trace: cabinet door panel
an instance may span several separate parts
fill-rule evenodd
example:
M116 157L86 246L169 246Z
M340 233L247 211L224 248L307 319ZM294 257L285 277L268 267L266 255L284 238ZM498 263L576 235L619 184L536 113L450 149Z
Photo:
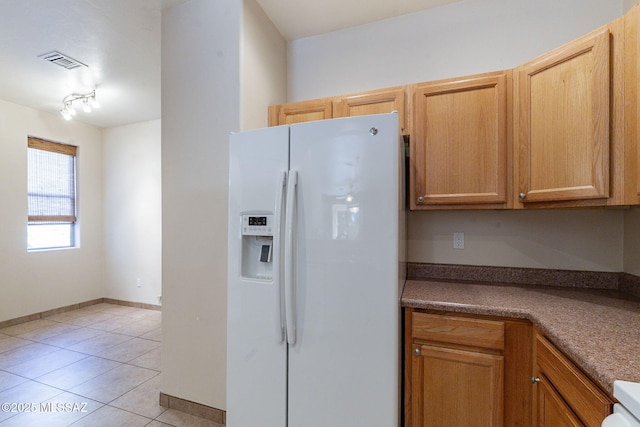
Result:
M281 105L277 105L269 107L269 126L292 124L311 121L328 119L332 118L332 104L330 100L326 99L319 100L305 101L294 103Z
M412 142L413 189L412 208L423 206L436 205L500 204L506 202L507 170L507 71L420 85L415 88Z
M600 426L604 418L612 412L612 404L610 399L568 359L543 336L537 335L535 339L536 359L539 369L548 380L552 382L555 388L563 397L566 402L572 407L574 412L589 426Z
M542 377L540 383L538 383L538 427L582 427L583 425L576 416L548 382L546 378Z
M609 194L610 114L610 33L608 28L603 28L553 51L521 67L519 72L520 162L519 192L524 196L523 202L537 202L607 198Z
M640 72L640 4L635 4L624 17L624 29L625 33L624 48L625 83L624 87L625 109L625 149L625 169L631 172L628 178L629 186L635 187L631 192L631 199L629 204L638 204L638 199L634 196L640 196L640 151L637 141L640 134L640 91L638 87Z
M414 380L412 384L412 427L451 427L476 426L498 427L503 425L503 385L504 361L503 356L425 345L415 347L413 362Z
M403 88L397 89L388 89L341 97L341 99L334 102L333 113L335 117L350 117L364 115L389 113L393 111L398 111L399 125L402 133L406 133L405 116L405 92Z

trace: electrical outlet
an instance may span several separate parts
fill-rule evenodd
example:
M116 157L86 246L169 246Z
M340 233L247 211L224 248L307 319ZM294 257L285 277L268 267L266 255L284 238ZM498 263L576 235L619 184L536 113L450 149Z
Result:
M453 235L453 248L456 249L464 249L464 232L454 232Z

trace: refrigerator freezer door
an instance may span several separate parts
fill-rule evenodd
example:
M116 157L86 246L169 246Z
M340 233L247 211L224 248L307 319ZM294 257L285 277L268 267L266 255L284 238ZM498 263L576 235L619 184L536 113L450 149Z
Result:
M289 348L289 427L314 427L340 425L354 427L397 426L399 417L399 352L398 227L402 183L399 178L400 146L397 115L391 114L305 123L291 126L290 169L298 171L298 182L295 251L295 284L297 319L297 342Z
M230 135L228 267L227 364L227 427L281 427L286 425L286 344L283 340L281 309L280 268L281 252L280 240L282 209L277 202L283 200L282 194L288 165L288 127L278 127ZM256 244L250 240L260 237L242 235L242 215L249 213L257 213L257 218L267 218L267 213L274 216L273 246L270 250L273 273L272 278L257 279L244 276L242 268L243 243ZM260 251L253 253L244 251L253 256L249 261L258 265L266 263Z

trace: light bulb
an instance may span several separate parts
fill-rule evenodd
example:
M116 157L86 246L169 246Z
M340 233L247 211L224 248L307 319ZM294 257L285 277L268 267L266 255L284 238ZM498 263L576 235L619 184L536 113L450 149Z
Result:
M71 120L72 118L71 114L70 114L66 108L64 108L60 110L61 115L63 116L65 120Z
M95 95L90 98L89 99L90 104L92 108L96 109L100 108L100 104L97 100L95 96Z
M70 102L65 105L65 107L67 112L72 116L76 115L77 113L71 102Z
M90 105L88 99L85 98L83 102L83 111L87 113L91 112L92 110Z

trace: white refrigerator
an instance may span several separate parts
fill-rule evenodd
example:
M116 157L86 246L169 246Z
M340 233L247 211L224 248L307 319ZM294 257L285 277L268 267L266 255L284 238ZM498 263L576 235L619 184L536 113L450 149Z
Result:
M399 425L401 370L400 295L405 279L404 147L399 132L397 113L318 121L230 134L227 362L227 427L324 427L331 425L354 427L394 427Z

